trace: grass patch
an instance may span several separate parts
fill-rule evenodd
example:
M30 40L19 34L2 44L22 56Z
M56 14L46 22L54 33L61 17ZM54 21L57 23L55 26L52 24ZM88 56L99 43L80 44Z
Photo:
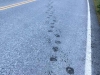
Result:
M94 0L94 2L97 14L99 22L100 24L100 0Z

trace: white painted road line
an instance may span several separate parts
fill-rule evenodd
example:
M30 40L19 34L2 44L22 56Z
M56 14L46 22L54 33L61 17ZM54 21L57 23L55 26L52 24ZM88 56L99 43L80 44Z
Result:
M13 4L1 7L0 6L0 10L5 10L11 8L18 6L29 3L34 1L36 0L29 0L25 1Z
M85 68L85 75L92 75L92 65L91 62L92 64L92 59L91 54L92 56L91 43L91 22L90 9L89 0L87 0L88 11L88 15L87 28L87 42L86 51L86 55Z

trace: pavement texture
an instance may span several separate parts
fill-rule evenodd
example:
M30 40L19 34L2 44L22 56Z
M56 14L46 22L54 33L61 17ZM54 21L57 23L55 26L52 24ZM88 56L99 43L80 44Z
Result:
M86 49L87 29L87 1L83 0L37 0L37 1L27 4L9 9L1 11L0 12L0 75L84 75L85 73L85 63ZM1 7L6 2L2 2ZM92 30L96 31L96 28ZM15 0L14 4L17 1ZM6 3L8 4L11 2ZM94 36L97 34L93 33L95 34ZM98 51L93 51L96 52Z
M0 7L3 6L16 3L19 2L24 1L26 0L0 0Z

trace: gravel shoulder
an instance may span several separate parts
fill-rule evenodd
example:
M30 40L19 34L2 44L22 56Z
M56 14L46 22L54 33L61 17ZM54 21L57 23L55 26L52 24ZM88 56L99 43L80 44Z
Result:
M99 60L100 56L100 45L99 47L100 43L100 28L99 24L96 13L94 5L93 0L89 0L90 2L90 10L91 16L91 20L92 24L91 22L92 28L92 75L99 75L100 73L100 58Z

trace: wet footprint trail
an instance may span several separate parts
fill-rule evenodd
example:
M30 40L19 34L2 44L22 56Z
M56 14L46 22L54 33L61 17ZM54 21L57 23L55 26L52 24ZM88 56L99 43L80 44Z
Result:
M67 63L69 63L68 55L69 53L70 55L70 51L69 50L68 54L65 54L62 50L61 52L60 46L62 42L60 41L61 35L61 30L56 28L55 24L56 26L58 19L57 21L57 16L55 16L55 9L53 5L54 1L52 0L47 0L49 1L47 5L47 9L46 13L47 17L46 16L47 21L46 19L45 23L49 28L47 32L48 32L48 34L52 35L54 38L49 37L48 40L49 38L48 43L51 44L52 43L51 49L52 49L51 57L49 58L50 64L55 63L58 61L60 60L58 60L59 56L57 56L58 52L60 52L66 56L67 55L67 61L65 56L65 60L63 57L62 60L63 61L67 64L68 64L67 67L66 66L65 71L68 73L66 74L73 75L74 75L74 70L71 66L70 68L70 64ZM56 75L50 68L50 71L48 71L48 75ZM51 41L51 40L55 38L55 40Z
M52 38L50 37L48 38L48 42L51 46L51 54L49 58L50 63L51 65L55 64L59 66L58 64L59 60L60 62L64 62L66 65L65 69L64 69L66 73L66 74L70 75L74 75L74 70L71 66L70 68L71 64L71 62L69 65L69 61L70 63L68 56L69 58L70 50L67 54L65 53L64 52L60 47L62 43L61 39L60 41L61 35L61 33L62 31L56 27L58 20L56 14L55 16L56 12L55 13L56 9L55 10L53 3L54 5L54 1L52 0L48 0L48 3L46 7L47 7L47 11L45 12L47 16L46 19L45 23L48 27L48 31L47 29L48 34L50 34L50 36L54 36ZM51 69L49 69L49 72L48 70L47 75L58 75ZM59 52L61 55L62 56L59 56ZM58 59L61 58L61 61Z
M57 21L55 14L54 16L55 10L53 6L53 0L49 0L47 7L47 12L46 10L47 18L46 25L50 26L49 27L48 33L51 33L49 34L56 36L54 37L60 38L60 34L57 34L57 31L56 33L57 29L55 27L55 25ZM61 42L60 40L56 40L51 42L52 43L54 43L58 46L53 46L52 49L53 52L57 52L59 49L58 45L62 43ZM50 61L57 61L57 56L55 55L57 54L53 55L50 57ZM56 34L54 34L55 32ZM51 39L50 37L49 39Z
M57 19L55 15L53 14L55 14L55 10L53 6L53 0L49 0L47 7L47 12L46 10L47 18L47 19L45 23L46 23L46 26L47 24L49 28L48 33L54 36L53 40L55 38L60 38L61 35L56 32L58 31L55 26L55 25L57 21ZM51 42L48 43L53 43L57 46L52 46L54 45L50 46L53 47L51 49L53 50L51 51L55 53L53 54L49 57L49 60L51 64L58 61L57 57L58 59L57 53L59 50L59 46L61 43L61 41L56 39ZM48 70L48 75L57 75L55 74L54 73L54 72L50 70L49 72ZM52 40L52 38L49 38L49 40ZM56 34L55 35L55 33L56 33Z

